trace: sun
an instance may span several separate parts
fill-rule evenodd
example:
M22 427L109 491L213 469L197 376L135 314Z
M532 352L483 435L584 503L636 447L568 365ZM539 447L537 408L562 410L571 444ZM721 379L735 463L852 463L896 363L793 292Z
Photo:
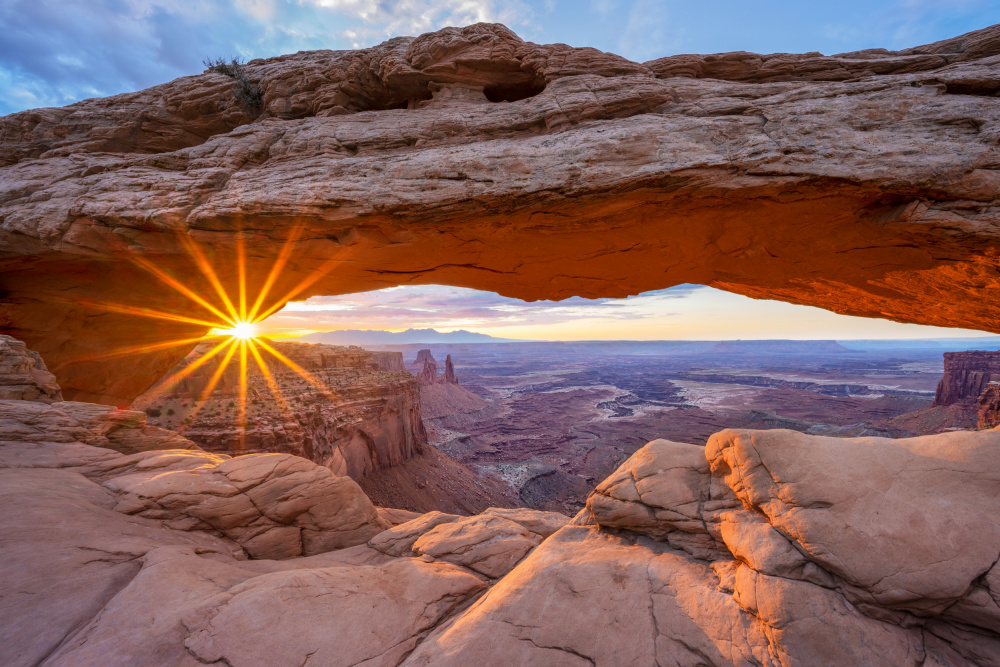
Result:
M208 332L204 335L118 349L91 359L123 355L157 352L175 348L190 349L198 343L212 341L211 349L162 380L148 393L154 395L165 393L213 359L219 364L201 392L198 404L203 404L211 395L231 364L238 365L239 399L236 418L241 432L241 443L246 435L248 380L248 365L255 363L283 412L291 411L287 400L283 397L262 352L296 373L324 394L333 397L331 389L259 336L258 324L279 310L288 302L334 270L342 261L334 255L311 272L288 292L275 296L271 292L296 246L304 226L298 225L292 229L262 284L248 295L243 235L236 236L237 295L230 295L205 253L193 239L185 235L180 236L180 241L216 295L200 293L148 258L132 253L125 255L132 263L156 277L166 285L188 298L202 314L197 316L161 311L141 306L107 302L87 302L83 304L100 310L204 326ZM192 420L200 408L194 408L188 415Z
M238 321L232 328L221 331L222 333L243 340L248 340L256 337L257 333L257 328L255 323L246 321Z

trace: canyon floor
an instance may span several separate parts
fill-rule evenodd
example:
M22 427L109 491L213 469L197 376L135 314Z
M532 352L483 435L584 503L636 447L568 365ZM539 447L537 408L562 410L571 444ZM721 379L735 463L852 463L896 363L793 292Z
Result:
M590 490L647 441L657 438L702 445L713 433L726 428L785 428L817 435L906 437L973 425L944 409L931 407L942 372L942 353L951 349L946 342L848 348L832 342L803 342L792 348L786 341L771 343L656 342L652 343L610 342L383 346L400 352L410 364L421 347L429 347L438 360L451 353L461 385L488 401L482 410L424 419L430 443L471 468L503 478L515 489L523 506L572 513L581 509Z

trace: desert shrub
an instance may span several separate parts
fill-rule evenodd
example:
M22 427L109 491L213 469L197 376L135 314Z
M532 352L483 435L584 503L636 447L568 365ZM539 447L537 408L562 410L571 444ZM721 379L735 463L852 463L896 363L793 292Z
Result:
M207 58L202 61L208 70L228 76L233 79L235 84L233 92L237 100L246 112L254 116L260 115L262 108L262 93L258 85L250 79L244 62L239 57L234 57L227 61L221 58Z
M173 408L168 408L165 414L168 416L172 416L176 413L175 412Z
M154 407L146 408L146 412L149 417L155 418L160 417L161 413L161 409Z

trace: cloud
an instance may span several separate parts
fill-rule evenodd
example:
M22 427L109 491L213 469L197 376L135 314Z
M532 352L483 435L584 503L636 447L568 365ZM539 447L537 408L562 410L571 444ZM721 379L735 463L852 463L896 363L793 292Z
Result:
M303 302L291 303L263 325L269 331L309 328L316 329L379 329L434 328L444 330L463 328L488 328L522 326L554 325L593 319L622 321L665 316L671 300L684 299L707 287L693 285L681 285L668 289L650 292L627 299L587 299L575 297L561 301L528 302L471 289L441 286L403 286L372 292L334 297L315 297Z
M627 22L618 44L620 54L637 62L651 60L676 51L681 46L683 30L672 23L668 14L665 0L634 0L629 10Z
M133 91L203 71L202 60L207 57L269 57L301 50L355 48L373 45L395 35L416 35L451 25L464 25L480 21L496 21L529 32L534 11L522 0L256 0L6 0L0 4L0 25L5 26L0 46L0 115L43 106L65 105L81 99Z

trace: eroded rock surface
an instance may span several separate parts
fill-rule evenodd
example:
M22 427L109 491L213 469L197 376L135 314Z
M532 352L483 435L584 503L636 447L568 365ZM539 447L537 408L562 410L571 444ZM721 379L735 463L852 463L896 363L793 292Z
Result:
M393 467L421 453L427 445L417 384L405 370L400 353L372 353L360 348L292 342L267 343L295 365L291 367L263 351L262 359L269 371L268 377L253 360L248 365L247 382L246 429L241 426L239 364L231 362L222 374L213 392L205 393L222 360L220 354L170 387L170 376L199 361L215 344L203 344L185 358L164 380L134 402L133 406L156 415L157 422L177 429L206 450L234 455L252 452L279 452L304 457L357 480L373 472Z
M342 496L310 504L327 488L326 469L285 454L233 458L183 449L127 455L77 442L5 442L0 446L1 570L0 618L14 639L0 644L0 661L13 665L278 664L299 664L316 659L331 665L618 665L622 664L963 666L1000 664L1000 506L1000 431L956 432L903 440L826 438L789 431L728 430L713 436L706 448L660 440L641 449L596 490L576 520L543 511L492 509L471 518L437 512L418 516L381 512L403 521L354 546L294 559L278 549L283 528L271 528L259 542L221 524L208 528L188 522L237 519L240 499L247 498L269 522L344 506ZM245 559L263 545L282 560Z
M977 403L977 422L979 428L992 428L1000 426L1000 381L989 383L980 396Z
M3 301L0 325L45 355L67 398L126 405L187 353L189 346L163 347L165 341L202 335L207 327L138 316L130 307L207 317L209 313L133 261L137 257L213 296L184 242L196 240L231 295L236 293L237 240L245 243L251 295L258 291L285 241L296 236L295 251L269 293L278 301L318 270L322 275L295 296L334 294L413 283L458 284L527 299L622 296L681 283L707 284L751 296L815 305L844 313L1000 332L996 195L1000 188L1000 27L897 53L876 49L828 57L812 54L676 56L639 64L591 49L526 43L503 26L476 24L346 52L316 51L251 62L246 69L263 94L263 114L254 120L238 107L229 78L212 71L127 95L14 114L0 120ZM153 345L139 355L121 350Z
M7 631L0 652L3 665L296 664L365 665L778 665L975 666L1000 664L1000 430L947 433L908 439L819 437L786 430L726 430L711 436L705 448L658 439L643 447L597 488L575 520L549 512L493 508L471 518L437 512L419 515L375 509L356 483L308 460L286 454L258 454L233 458L196 449L148 450L165 438L112 407L61 401L3 400L0 439L0 625ZM131 433L131 454L115 450L117 432Z
M974 411L976 403L991 381L1000 381L1000 352L990 351L967 351L944 353L944 373L935 395L935 406L945 406L959 404Z
M463 566L491 578L498 578L508 573L520 560L545 539L569 522L569 518L557 513L523 509L490 508L476 516L464 517L437 512L431 512L407 522L397 525L373 538L367 545L390 556L414 555L426 556Z
M62 400L61 390L54 375L50 373L38 353L30 349L21 341L6 335L0 335L0 400L31 400L49 403Z

